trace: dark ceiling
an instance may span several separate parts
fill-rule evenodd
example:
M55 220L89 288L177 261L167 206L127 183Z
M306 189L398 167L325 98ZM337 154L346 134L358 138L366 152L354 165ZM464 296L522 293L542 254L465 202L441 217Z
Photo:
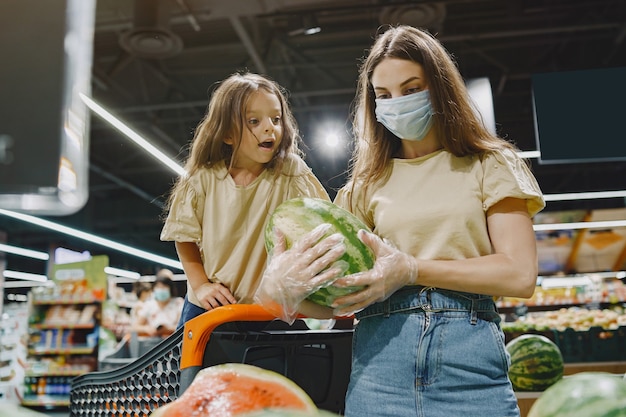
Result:
M536 150L531 97L531 75L536 73L626 66L626 0L472 0L412 1L370 0L98 0L97 5L93 68L93 98L167 154L183 163L193 130L203 115L211 85L241 68L270 75L290 92L291 103L308 147L307 160L332 195L344 181L348 149L337 149L335 155L326 155L313 141L317 128L333 122L346 130L359 62L381 24L406 23L431 29L455 57L465 78L488 77L491 83L498 133L516 143L523 150ZM94 115L91 122L90 189L88 204L75 215L49 219L164 256L177 258L172 243L159 242L162 205L176 175ZM626 162L541 165L532 159L533 167L544 193L626 189ZM9 244L42 250L57 245L109 255L112 266L129 268L149 275L158 265L63 235L0 217L0 230L6 230ZM624 207L624 199L549 203L547 210ZM317 20L322 32L308 36L296 32L311 17ZM8 269L43 269L37 264L22 265L23 260L8 257ZM593 78L584 85L572 85L574 89L594 88ZM593 107L603 103L582 103Z

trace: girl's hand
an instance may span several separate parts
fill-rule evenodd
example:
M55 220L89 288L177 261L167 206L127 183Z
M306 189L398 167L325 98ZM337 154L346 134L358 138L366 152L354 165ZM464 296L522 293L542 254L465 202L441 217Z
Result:
M418 275L418 264L416 259L411 256L400 251L391 245L385 242L375 234L360 230L358 234L359 239L371 248L376 258L373 268L367 271L353 274L338 279L332 284L339 287L358 286L365 286L363 290L336 299L332 307L336 316L349 316L376 302L385 300L400 288L406 285L415 285Z
M205 282L194 291L202 307L208 311L223 305L236 304L237 301L229 289L220 283Z
M322 224L298 240L290 249L286 250L285 237L277 230L274 237L275 245L258 289L254 297L256 302L287 323L292 323L296 318L299 305L306 297L334 280L346 270L347 265L338 260L345 251L342 235L334 234L322 239L331 225Z

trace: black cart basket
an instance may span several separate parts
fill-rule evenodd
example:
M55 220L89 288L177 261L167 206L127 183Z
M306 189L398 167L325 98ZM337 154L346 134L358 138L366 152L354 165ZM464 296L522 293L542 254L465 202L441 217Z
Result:
M350 370L352 334L352 319L338 319L332 329L311 330L301 318L290 325L276 319L258 305L229 305L209 311L189 321L180 329L139 358L116 369L88 373L74 378L70 395L70 417L148 417L153 410L178 398L188 387L197 373L203 368L223 363L244 363L275 371L293 380L307 392L319 408L342 414Z

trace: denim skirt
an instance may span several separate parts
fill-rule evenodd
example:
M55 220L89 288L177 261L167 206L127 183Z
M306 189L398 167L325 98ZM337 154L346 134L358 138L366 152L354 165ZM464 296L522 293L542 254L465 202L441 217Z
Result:
M504 335L499 325L500 319L492 297L444 290L427 287L403 287L388 299L372 305L358 313L353 343L352 371L346 398L345 415L349 417L379 416L398 417L519 417L520 413L515 395L507 375L510 359L504 345Z

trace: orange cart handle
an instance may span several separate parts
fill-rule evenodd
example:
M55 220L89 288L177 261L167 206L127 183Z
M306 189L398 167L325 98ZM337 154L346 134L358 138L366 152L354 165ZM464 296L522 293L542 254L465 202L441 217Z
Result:
M231 304L210 310L190 320L185 323L182 343L181 362L181 369L196 366L202 366L204 357L205 350L211 334L216 327L227 322L242 321L270 321L276 319L274 315L265 310L262 306L253 304Z

